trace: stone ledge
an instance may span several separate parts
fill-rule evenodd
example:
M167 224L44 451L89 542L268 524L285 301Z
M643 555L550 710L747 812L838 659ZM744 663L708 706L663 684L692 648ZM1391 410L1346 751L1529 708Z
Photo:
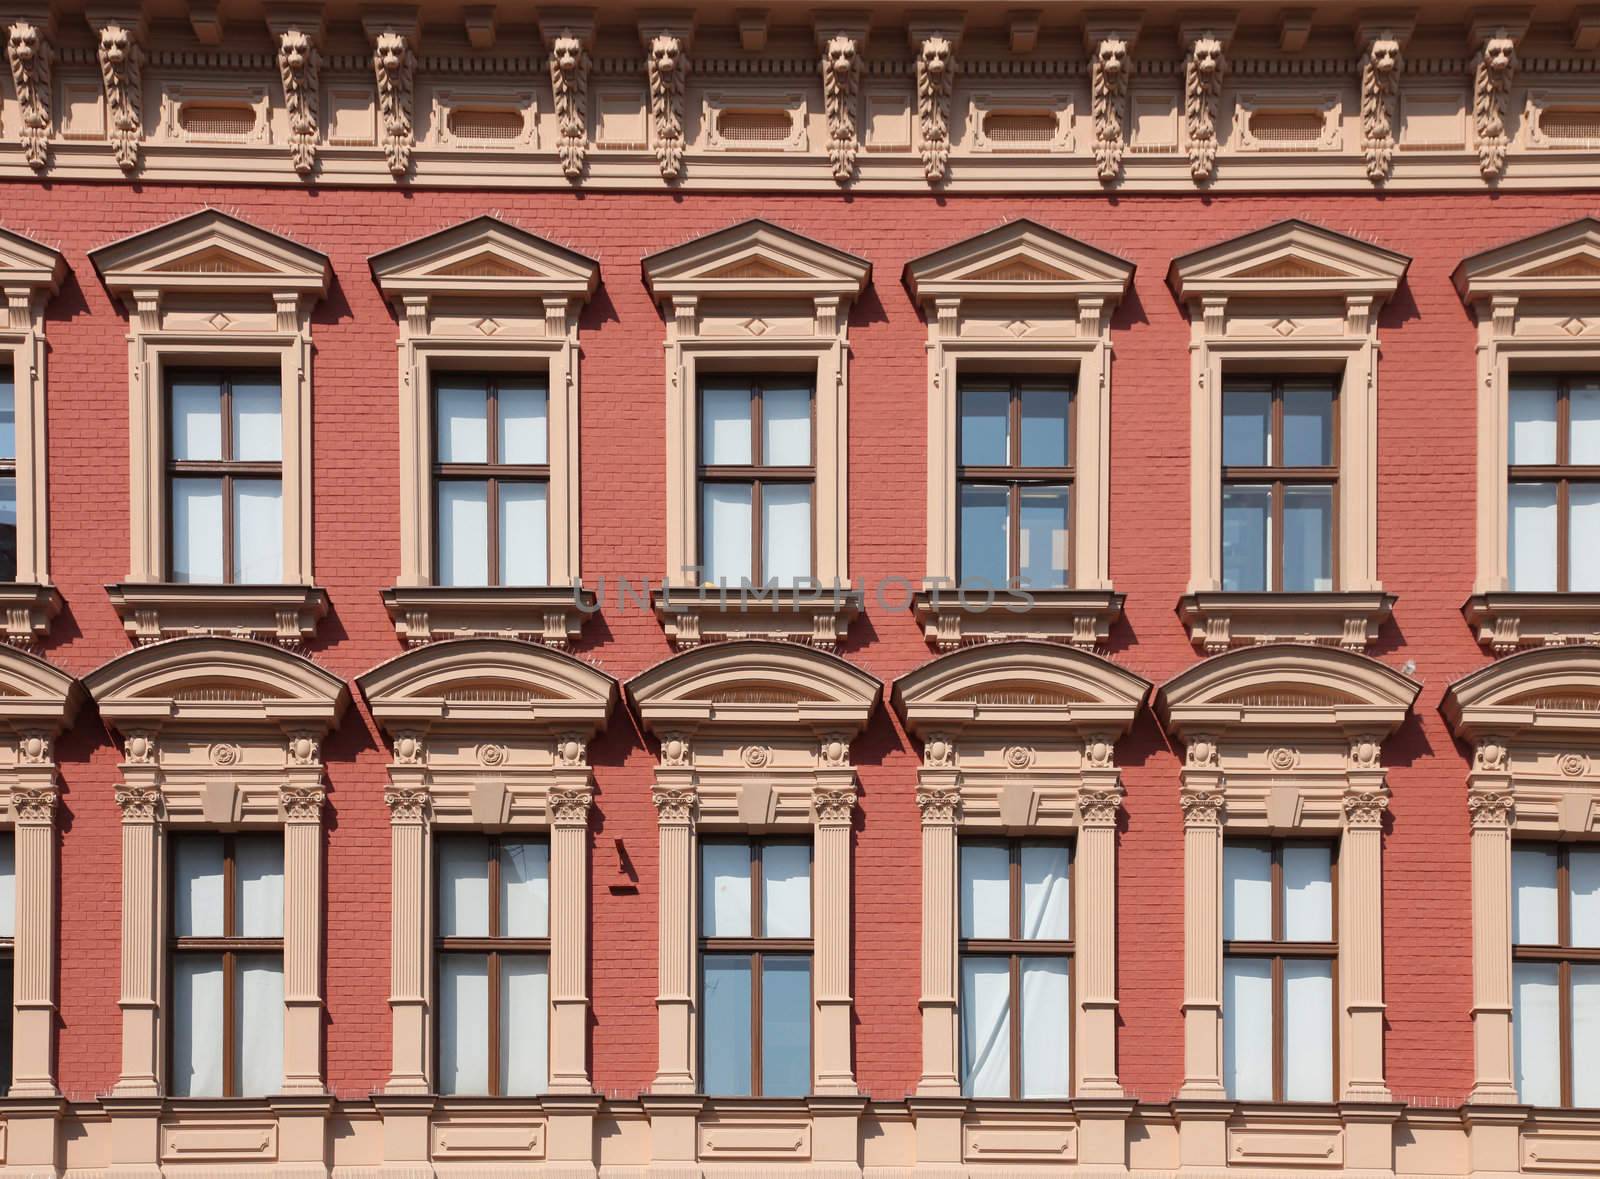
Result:
M62 601L59 591L53 586L40 583L0 583L0 609L4 627L0 639L23 650L36 652L38 644L47 636L52 621L60 612Z
M202 634L255 638L298 651L314 636L318 623L328 613L327 591L315 586L287 585L238 585L157 582L113 584L105 589L130 638L142 646L174 637Z
M706 643L738 639L765 639L799 642L833 653L864 606L864 594L860 589L840 588L750 590L689 587L674 587L652 593L652 607L676 650L687 650Z
M1380 591L1278 592L1199 591L1181 596L1176 609L1195 648L1210 656L1234 648L1274 642L1298 642L1337 647L1361 653L1376 640L1382 624L1390 618L1397 596Z
M1112 627L1122 616L1125 595L1109 590L1026 590L1028 601L1020 597L1024 591L996 591L993 597L968 590L965 595L953 588L920 590L913 596L912 608L928 642L942 652L976 643L1030 639L1059 641L1090 652L1107 640Z
M1600 593L1535 593L1497 591L1471 595L1462 606L1462 613L1480 645L1496 655L1507 654L1523 648L1572 644L1600 644Z
M446 639L481 637L505 637L537 642L564 651L580 636L585 618L599 610L595 592L573 585L525 587L468 587L394 586L381 592L381 598L400 638L411 648Z

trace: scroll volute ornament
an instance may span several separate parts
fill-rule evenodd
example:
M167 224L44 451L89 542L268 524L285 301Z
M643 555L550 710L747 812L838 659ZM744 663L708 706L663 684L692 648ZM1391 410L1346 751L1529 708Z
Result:
M1194 39L1185 61L1185 118L1191 174L1197 184L1208 183L1214 176L1217 152L1219 105L1225 63L1223 43L1211 35Z
M382 121L386 159L390 172L397 177L403 175L409 167L414 143L413 102L415 55L406 36L391 31L379 34L376 39L373 57L379 111Z
M1498 179L1504 173L1508 143L1505 122L1507 116L1510 86L1515 68L1515 42L1510 36L1500 33L1487 38L1482 49L1474 56L1473 115L1481 175L1487 180Z
M8 28L7 55L20 110L19 138L25 161L36 170L46 167L50 130L52 49L41 30L29 22L19 20Z
M308 34L292 28L281 35L277 58L285 100L291 158L296 174L308 176L315 169L319 126L319 79L321 60L319 50Z
M688 61L680 38L669 34L660 34L651 39L648 56L648 83L655 152L663 179L671 181L681 177L684 152L684 109Z
M97 55L102 75L108 132L116 162L124 171L131 172L138 166L142 131L142 70L145 55L132 30L120 24L110 23L100 28Z
M834 179L841 184L847 183L854 173L859 148L857 110L860 80L860 61L858 47L854 38L841 35L829 38L821 61L824 108L828 130L828 152Z
M1367 175L1374 183L1382 184L1390 176L1395 148L1395 133L1399 77L1401 70L1401 46L1395 38L1375 37L1361 57L1361 112L1362 143Z
M916 78L921 157L928 182L935 185L943 183L946 177L950 152L950 125L953 78L956 68L952 43L945 37L933 34L922 41L917 59Z
M1128 75L1130 70L1129 49L1126 41L1119 37L1106 37L1099 42L1092 62L1091 105L1097 174L1103 183L1113 183L1121 174L1127 121Z
M577 179L583 170L587 141L587 104L588 82L592 61L580 38L570 32L564 32L553 39L549 65L557 126L557 152L563 172L570 179Z

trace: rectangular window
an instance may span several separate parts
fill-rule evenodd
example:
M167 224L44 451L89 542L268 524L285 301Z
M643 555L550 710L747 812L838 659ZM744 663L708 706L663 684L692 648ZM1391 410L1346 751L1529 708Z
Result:
M251 1097L277 1093L282 1083L284 870L282 834L182 833L172 838L171 1092L178 1097Z
M1600 1108L1600 1072L1591 1063L1600 1057L1600 846L1518 844L1512 854L1513 1025L1518 1099L1531 1106Z
M814 566L814 494L815 484L814 389L809 377L779 374L759 378L709 377L700 386L699 480L700 510L699 563L704 584L795 586L812 578Z
M708 840L701 843L701 1048L702 1088L710 1095L788 1097L808 1095L812 1081L812 920L811 845L804 842L768 839L748 841Z
M959 426L957 476L958 538L958 580L964 585L1001 587L1011 583L1031 590L1068 587L1075 432L1075 398L1070 384L1038 380L974 379L963 383L959 392Z
M549 541L548 388L546 378L536 376L449 374L436 378L434 392L435 579L440 586L534 586L548 583Z
M1016 840L964 841L960 848L960 990L963 1095L981 1098L1069 1098L1071 1089L1072 970L1071 889L1071 852L1066 844Z
M168 439L169 576L174 582L272 584L282 581L283 555L282 438L280 381L277 372L210 372L180 371L170 374L167 383Z
M437 837L438 1029L439 1092L446 1094L524 1096L542 1093L548 1084L549 968L549 842L504 835L454 834Z
M1224 1084L1230 1099L1252 1101L1332 1101L1334 1092L1337 1036L1335 990L1337 953L1334 850L1330 844L1274 840L1226 843L1224 850L1223 940L1224 944L1223 1014Z
M1511 381L1508 410L1508 576L1511 590L1530 592L1600 592L1600 546L1584 541L1600 535L1600 376L1528 374Z
M13 1080L13 1021L10 1015L14 1000L14 950L16 915L16 881L14 832L0 832L0 1091L9 1090Z
M0 581L15 581L17 576L17 529L18 515L17 492L17 453L15 419L15 393L14 370L8 365L0 366Z
M1338 454L1338 416L1334 377L1227 378L1223 392L1222 553L1224 591L1281 592L1333 591L1337 580L1336 562Z

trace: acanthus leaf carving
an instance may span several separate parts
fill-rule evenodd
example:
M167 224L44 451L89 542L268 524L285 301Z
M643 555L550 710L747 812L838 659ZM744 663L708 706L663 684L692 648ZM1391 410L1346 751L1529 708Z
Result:
M561 788L548 791L548 803L552 817L555 822L567 825L586 825L593 799L592 792L586 788Z
M857 801L857 792L852 789L821 788L813 791L813 804L818 823L826 825L847 825L852 821Z
M916 801L923 825L938 824L952 824L959 821L962 799L960 789L922 786L916 790Z
M1220 767L1219 752L1216 741L1208 736L1196 736L1188 742L1185 753L1185 767L1191 769L1216 769Z
M423 764L425 757L425 750L422 738L415 733L401 733L396 736L393 743L394 760L397 764L414 766Z
M1351 739L1347 755L1347 764L1349 769L1368 771L1381 769L1381 743L1376 738L1369 736L1359 736Z
M935 35L923 39L917 58L916 69L916 92L920 137L920 151L926 178L930 184L941 184L946 178L950 152L950 124L954 74L956 70L953 47L946 37Z
M666 734L661 741L661 765L673 767L687 767L690 761L690 746L687 738L678 734Z
M1221 822L1225 799L1223 792L1218 790L1185 788L1180 789L1179 801L1183 812L1186 826L1218 826Z
M1480 172L1487 181L1499 178L1504 172L1509 141L1506 130L1509 94L1516 63L1514 39L1501 32L1487 38L1482 49L1473 57L1473 116Z
M10 793L11 803L19 823L48 825L53 822L60 793L52 786L15 788Z
M320 52L308 34L298 29L289 29L281 35L277 58L285 101L291 159L297 175L308 176L315 169L319 126L319 82L321 59Z
M37 766L50 764L52 756L52 741L49 733L38 731L27 733L20 737L17 743L17 759L19 764Z
M588 83L592 60L580 38L568 30L553 39L549 64L557 126L557 152L563 172L570 179L578 179L583 169L587 144L587 105Z
M1468 803L1471 826L1475 828L1503 829L1510 827L1514 806L1513 794L1508 790L1498 789L1479 790L1469 790Z
M580 768L587 765L587 744L582 734L576 733L569 733L560 737L556 742L553 750L555 763L559 766L567 768Z
M1107 827L1116 825L1118 811L1123 801L1124 793L1119 787L1079 790L1078 806L1081 823L1085 826Z
M651 798L658 814L658 823L692 823L697 800L696 791L692 788L681 788L657 786L652 789Z
M1114 750L1115 740L1112 734L1089 734L1083 741L1083 756L1085 767L1091 769L1108 770L1114 768Z
M409 39L404 34L389 31L377 35L373 56L373 62L386 158L391 175L402 176L409 168L414 141L413 101L416 61Z
M1361 113L1362 144L1368 178L1378 184L1384 183L1390 175L1396 143L1395 131L1401 62L1401 46L1393 37L1381 36L1373 39L1361 57Z
M681 177L684 152L684 112L687 72L690 65L679 37L664 33L654 37L650 43L647 66L654 149L663 178L671 182Z
M857 114L860 79L860 55L854 38L842 35L832 37L827 43L821 64L822 71L824 110L828 131L828 152L834 179L841 184L848 183L854 172L859 148Z
M150 734L143 732L131 732L124 735L124 759L127 764L138 765L153 765L156 760L156 748L154 739Z
M1504 741L1493 737L1488 737L1478 743L1474 753L1474 769L1481 772L1492 773L1504 773L1508 771L1509 753L1508 748Z
M307 731L293 733L287 743L286 747L288 763L293 766L308 767L320 764L320 741L315 733Z
M326 799L326 791L320 786L286 786L280 787L279 795L281 808L287 820L302 822L318 822L321 818L323 806Z
M1195 38L1185 61L1185 120L1191 175L1197 183L1204 184L1214 177L1217 152L1219 106L1225 62L1222 42L1212 35Z
M115 160L124 171L131 172L138 166L142 131L142 72L144 53L132 30L120 24L110 23L100 28L97 56L101 71L106 109L106 122Z
M1389 794L1385 791L1349 790L1343 796L1343 808L1346 826L1352 828L1373 828L1381 826L1384 813L1389 807Z
M845 768L849 767L850 745L848 737L843 734L829 734L820 741L818 750L819 764L826 768Z
M1128 81L1130 66L1128 45L1122 38L1108 37L1099 42L1092 62L1091 107L1097 175L1102 182L1110 184L1121 174L1127 119Z
M392 822L420 822L426 818L431 802L429 793L426 789L404 788L391 788L384 793L384 800L390 811Z
M123 821L153 821L159 818L162 807L162 795L160 789L128 787L124 786L115 792L114 799L122 814Z
M948 736L941 734L934 734L929 736L924 746L924 765L929 768L944 769L955 768L957 755L955 744Z
M25 161L36 170L46 167L51 124L52 72L53 51L42 30L27 21L16 21L8 29L7 54L20 111L19 138Z

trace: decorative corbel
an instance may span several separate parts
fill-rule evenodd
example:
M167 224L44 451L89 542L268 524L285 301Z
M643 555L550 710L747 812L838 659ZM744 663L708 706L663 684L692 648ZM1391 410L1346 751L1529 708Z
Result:
M417 17L414 9L388 13L376 12L363 17L363 26L374 47L372 57L386 159L391 174L399 178L409 170L414 143L414 93L416 62Z
M1225 54L1234 30L1234 21L1226 16L1213 19L1184 22L1180 27L1181 43L1184 51L1185 85L1184 109L1187 145L1191 174L1197 184L1208 184L1214 177L1217 156L1220 97L1226 62Z
M541 33L550 52L549 65L557 127L556 148L563 172L570 180L576 180L583 171L587 144L587 104L588 82L592 64L589 48L593 40L593 13L589 10L541 13Z
M191 29L197 41L204 45L215 46L223 43L223 30L218 3L214 0L191 0L187 7Z
M653 145L663 179L670 182L681 179L685 144L685 110L686 78L689 68L688 52L692 31L692 18L685 14L672 17L659 17L639 23L639 31L645 50Z
M315 170L320 123L319 106L320 46L324 26L319 8L300 10L280 9L268 14L268 24L276 42L276 55L285 101L291 161L298 176L307 176Z
M821 56L823 103L828 132L828 153L834 178L841 185L848 183L854 173L859 146L859 97L862 53L865 47L868 22L865 15L829 14L827 21L818 21L815 32Z
M1524 12L1516 14L1487 14L1473 20L1468 41L1476 50L1472 60L1473 80L1473 120L1481 176L1492 183L1504 173L1509 139L1506 128L1510 88L1516 65L1516 47L1528 27L1528 15Z
M124 11L104 15L91 11L86 14L97 35L97 56L102 78L108 135L116 162L126 173L135 170L139 163L142 134L142 85L144 20L141 13Z
M1102 183L1111 184L1120 177L1127 136L1129 82L1132 69L1131 55L1137 40L1138 22L1119 15L1109 19L1092 15L1085 22L1085 43L1091 54L1091 109L1097 174Z
M36 170L42 170L47 165L49 140L51 129L51 76L53 60L52 28L48 20L40 25L20 18L9 25L7 41L7 54L20 112L19 141L22 147L25 161Z
M758 53L765 51L767 45L769 25L769 12L764 9L740 9L735 13L741 47L745 52Z
M1013 9L1008 12L1008 37L1010 49L1013 54L1026 54L1035 51L1040 30L1042 13L1040 9Z
M962 30L961 16L957 13L953 18L934 22L913 21L908 28L911 45L916 55L916 97L920 139L920 152L927 181L932 185L940 185L946 181L951 144L951 110L954 76L957 69L956 53Z
M1390 175L1396 142L1397 104L1403 51L1414 28L1414 15L1406 14L1361 21L1355 33L1360 51L1360 107L1363 151L1368 178L1376 184L1384 184Z
M482 51L492 49L495 43L497 33L495 4L465 6L462 11L463 23L468 42L473 49Z

